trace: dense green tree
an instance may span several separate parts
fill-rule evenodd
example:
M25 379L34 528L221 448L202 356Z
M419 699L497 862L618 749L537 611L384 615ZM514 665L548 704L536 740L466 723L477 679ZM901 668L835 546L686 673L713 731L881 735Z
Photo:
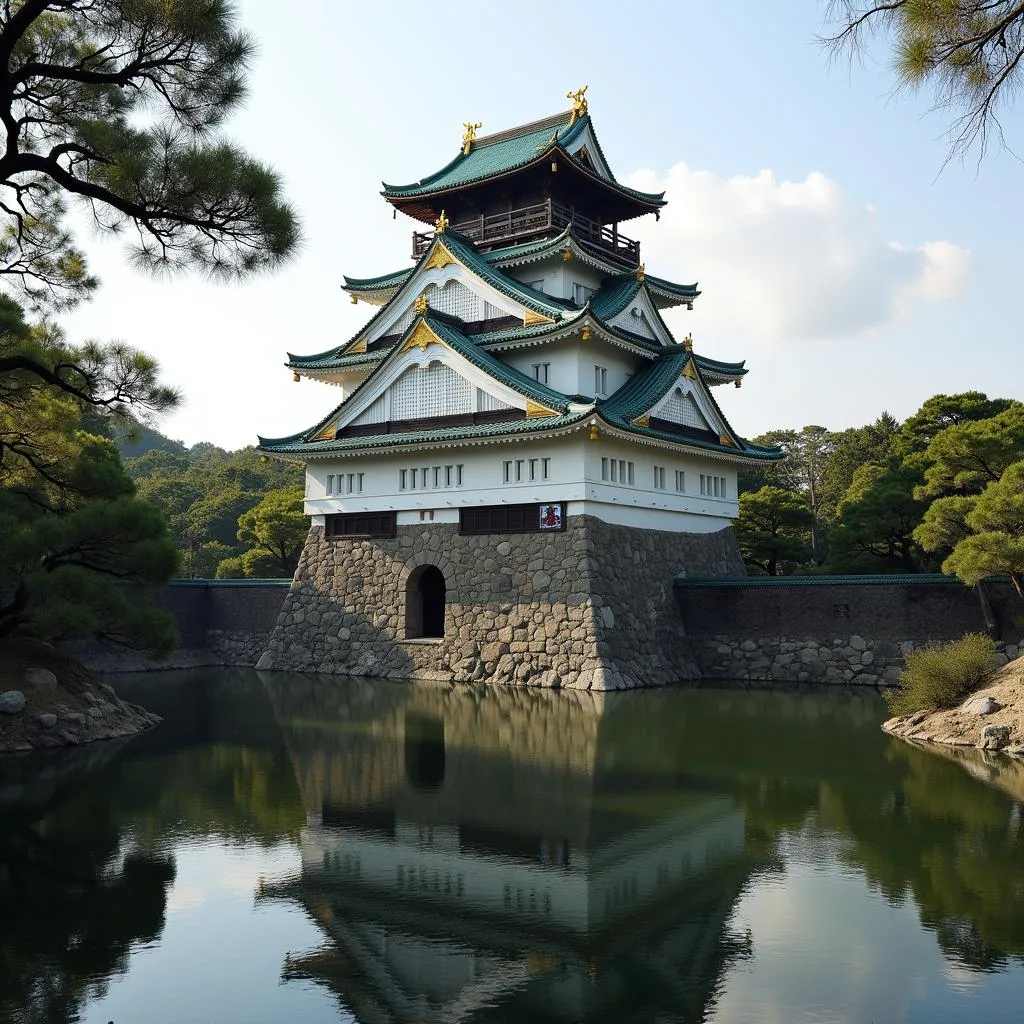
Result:
M84 414L123 424L135 423L134 410L152 411L170 407L177 397L159 384L155 362L121 347L73 349L57 337L27 325L15 303L0 298L0 357L7 363L0 375L0 636L23 630L51 639L97 635L163 653L172 647L176 637L171 618L128 596L118 583L161 584L173 574L177 558L162 516L134 497L134 487L124 472L114 442L79 429Z
M917 412L906 420L893 440L893 454L913 464L926 464L926 460L921 458L937 435L949 427L974 421L985 420L997 415L1014 403L1008 399L990 399L982 392L971 391L950 395L940 394L927 399Z
M914 538L914 531L920 523L928 504L926 500L915 498L915 488L922 482L920 473L893 460L884 466L868 464L857 469L850 487L838 507L837 527L830 533L829 568L835 571L856 572L923 572L931 566L923 548Z
M285 487L301 486L302 470L296 465L263 459L253 448L231 453L211 444L197 444L183 454L152 449L140 457L126 461L126 469L135 482L140 496L164 513L182 559L181 572L188 577L211 578L222 561L241 557L246 548L237 541L238 517L258 504L265 493ZM240 561L234 574L240 576L245 574Z
M986 419L966 421L947 427L934 436L924 454L924 481L918 492L919 497L934 498L952 494L978 494L992 482L998 480L1007 467L1024 456L1024 403L1012 402L1000 412Z
M86 203L98 228L117 234L129 229L128 257L143 269L199 268L215 276L238 277L279 263L294 250L298 237L296 218L282 198L277 175L224 139L222 125L244 99L246 74L253 52L253 41L238 29L235 7L224 0L23 0L0 5L0 114L6 127L4 152L0 155L0 212L7 219L0 235L0 274L20 285L33 305L63 309L88 295L96 285L66 223L66 196Z
M973 500L973 507L966 513L965 523L970 533L958 541L953 551L943 564L944 571L954 573L967 584L973 585L993 575L1009 574L1019 595L1024 597L1024 460L1010 465L997 481L990 484L981 495Z
M837 50L857 48L872 31L892 40L894 67L901 85L930 89L938 105L958 112L951 129L953 152L963 152L977 141L983 153L992 130L1002 134L998 113L1020 84L1020 69L1024 51L1024 5L1018 0L831 0L830 9L832 24L828 41Z
M289 577L294 574L309 528L308 520L303 511L303 490L299 485L269 492L259 503L241 516L238 521L238 540L251 548L242 557L243 570L248 577Z
M857 468L867 463L884 465L892 453L894 440L900 428L898 421L887 412L883 412L874 423L837 432L832 435L832 449L826 459L822 470L819 488L819 512L826 521L834 520L840 502L853 481L854 474Z
M812 558L811 535L814 523L814 516L805 499L794 491L764 485L759 491L743 493L739 499L739 512L734 528L745 563L770 576L783 575L809 562Z

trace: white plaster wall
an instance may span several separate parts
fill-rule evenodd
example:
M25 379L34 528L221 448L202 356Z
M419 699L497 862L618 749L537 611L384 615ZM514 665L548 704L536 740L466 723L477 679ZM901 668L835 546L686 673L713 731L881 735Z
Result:
M449 448L432 453L380 455L311 463L307 470L305 511L309 515L398 509L402 526L421 522L420 513L434 512L434 522L455 522L460 506L566 501L571 514L590 514L608 522L651 529L677 530L683 532L714 532L738 514L736 465L721 460L682 454L605 438L591 442L585 429L567 437L543 442L536 440ZM399 471L431 467L448 465L462 466L462 486L399 489ZM504 484L504 461L550 458L550 479ZM327 473L338 475L351 472L363 472L363 493L327 497L325 490ZM601 480L601 457L634 462L634 485ZM725 477L727 498L717 498L699 495L700 473ZM654 489L654 466L664 467L666 489ZM686 492L676 493L674 475L677 468L685 473Z
M579 377L579 354L580 344L574 340L515 350L508 352L494 353L495 357L533 380L533 364L550 363L548 386L567 395L576 395Z
M604 397L610 396L623 386L631 375L637 371L639 360L628 353L609 344L597 340L579 344L579 367L577 384L571 393L595 397L595 366L599 365L607 368L608 387Z
M573 283L579 283L596 290L600 285L603 278L597 271L575 260L565 261L559 254L554 257L525 265L508 268L505 272L522 283L531 284L539 280L544 280L544 292L552 296L571 300L573 296Z

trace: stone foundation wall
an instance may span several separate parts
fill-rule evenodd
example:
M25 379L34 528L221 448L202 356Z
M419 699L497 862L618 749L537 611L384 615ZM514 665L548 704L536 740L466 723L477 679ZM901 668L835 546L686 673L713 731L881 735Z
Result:
M127 672L225 666L254 666L267 646L287 591L287 580L180 580L145 594L145 599L174 617L181 639L180 645L167 659L157 661L142 652L96 642L78 642L68 645L73 656L95 672Z
M744 572L731 530L702 535L631 529L580 516L569 518L564 532L462 537L453 523L399 528L394 539L326 539L322 527L312 527L291 588L259 668L398 678L427 678L605 690L660 685L695 677L699 672L683 638L672 585L678 573L712 576ZM406 594L413 572L425 565L435 565L446 578L445 638L406 640Z
M764 579L676 582L683 628L703 678L772 683L816 683L875 686L896 684L907 653L925 645L955 639L969 632L985 632L986 625L977 593L944 577L818 578ZM1017 657L1022 637L1019 606L1010 586L991 582L985 586L989 604L1004 641L993 668Z

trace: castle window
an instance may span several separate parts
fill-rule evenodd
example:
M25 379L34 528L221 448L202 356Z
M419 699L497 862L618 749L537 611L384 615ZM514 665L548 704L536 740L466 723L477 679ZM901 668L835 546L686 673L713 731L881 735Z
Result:
M565 505L561 502L549 504L532 504L464 507L460 509L460 534L468 535L522 533L560 531L565 530Z
M503 462L503 483L507 484L511 482L512 476L513 463L510 459Z
M635 482L635 466L632 461L601 458L601 480L632 486Z
M538 382L545 384L549 384L549 379L550 363L539 363L532 364L533 378Z
M594 288L578 283L574 283L572 293L573 302L579 306L584 306L594 293Z
M664 467L654 466L654 489L665 490L665 474L666 472Z
M727 497L726 478L702 474L700 478L700 493L703 495L723 498Z
M408 471L402 468L399 472L399 490L406 490L408 483Z
M326 478L326 495L329 496L334 495L335 475L329 474Z
M675 472L675 488L677 492L681 493L685 492L685 472L677 470Z
M541 459L542 471L542 480L548 480L550 475L550 458L545 457Z
M608 371L606 367L595 365L595 397L603 397L607 395L607 387Z
M348 537L378 537L387 538L395 536L396 514L393 510L384 512L343 514L329 515L325 517L325 536L329 539Z

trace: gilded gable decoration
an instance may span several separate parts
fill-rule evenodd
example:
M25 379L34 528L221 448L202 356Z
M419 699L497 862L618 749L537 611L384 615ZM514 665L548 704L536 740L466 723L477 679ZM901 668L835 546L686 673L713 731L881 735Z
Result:
M443 244L436 243L433 252L424 265L424 270L437 269L442 269L447 266L457 262Z
M574 91L569 91L565 96L573 101L569 126L569 128L588 113L588 103L585 96L589 86L586 85Z
M482 122L464 122L465 131L462 140L463 149L462 150L464 156L468 156L471 150L473 142L476 140L476 130L482 127Z

